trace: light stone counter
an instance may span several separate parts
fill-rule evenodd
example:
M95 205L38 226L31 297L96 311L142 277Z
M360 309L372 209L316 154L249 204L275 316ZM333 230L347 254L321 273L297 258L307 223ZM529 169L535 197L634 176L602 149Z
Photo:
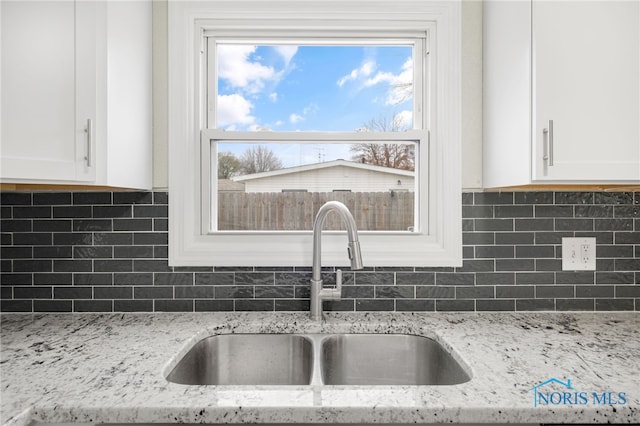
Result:
M307 313L265 313L103 314L5 314L1 316L1 425L22 426L34 421L49 423L428 423L607 423L640 423L640 313L415 313L364 313L330 314L328 321L321 324L309 321ZM180 356L198 340L211 334L232 333L335 333L410 333L434 338L450 349L474 376L466 384L447 386L186 386L167 382L164 376ZM585 392L587 403L534 405L534 387L550 379L571 380L572 392ZM625 404L602 404L592 401L592 393L614 392L612 402L625 400ZM567 389L556 383L540 388L560 395Z

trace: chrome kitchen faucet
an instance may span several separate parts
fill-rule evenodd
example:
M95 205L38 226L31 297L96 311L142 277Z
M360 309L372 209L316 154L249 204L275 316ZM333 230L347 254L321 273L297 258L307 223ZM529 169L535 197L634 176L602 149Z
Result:
M351 213L343 203L336 201L329 201L322 206L318 211L315 218L313 228L313 263L311 283L310 314L312 320L322 320L322 304L323 300L335 300L340 299L341 295L342 281L342 272L339 268L336 272L336 287L331 289L323 288L323 281L321 275L321 238L322 230L326 217L329 212L334 211L340 215L347 229L348 242L347 251L348 256L351 262L351 269L356 270L363 269L363 265L358 237L357 229L355 221Z

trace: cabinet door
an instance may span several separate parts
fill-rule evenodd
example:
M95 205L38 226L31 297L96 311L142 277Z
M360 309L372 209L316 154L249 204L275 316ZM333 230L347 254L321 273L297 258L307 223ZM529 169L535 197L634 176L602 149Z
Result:
M533 180L572 181L638 181L640 177L640 1L586 1L574 2L534 1L532 10L533 48Z
M87 159L91 156L93 134L87 134L89 120L95 120L95 25L91 23L95 12L93 2L49 1L36 2L16 1L3 1L0 5L2 32L2 62L1 165L0 176L5 181L92 181L96 172Z

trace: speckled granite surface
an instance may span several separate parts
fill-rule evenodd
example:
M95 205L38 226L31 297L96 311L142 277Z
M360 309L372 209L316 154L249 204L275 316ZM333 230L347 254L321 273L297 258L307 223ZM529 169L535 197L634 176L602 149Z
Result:
M6 314L1 316L1 424L24 425L34 420L44 422L144 423L434 423L438 422L605 423L640 423L640 313L469 313L435 314L365 313L332 314L323 325L309 321L306 313L265 313L141 314ZM199 339L210 335L230 332L311 333L410 333L434 338L452 350L471 371L474 378L465 384L450 386L186 386L167 382L164 375L184 352ZM550 379L571 380L573 392L586 392L588 403L534 405L533 387ZM615 400L621 391L627 403L618 405L594 403L589 395L611 391ZM549 383L548 391L563 393L563 386Z

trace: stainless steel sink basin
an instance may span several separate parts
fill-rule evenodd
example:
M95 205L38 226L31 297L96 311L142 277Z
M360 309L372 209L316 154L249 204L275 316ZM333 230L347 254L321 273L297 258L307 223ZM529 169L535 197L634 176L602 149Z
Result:
M188 385L407 385L453 385L467 382L471 377L449 352L437 342L426 337L402 334L225 334L208 337L195 344L166 376L168 381Z
M344 334L330 336L322 341L321 369L323 382L328 385L450 385L463 383L470 380L470 376L454 358L437 342L429 338L413 335Z
M313 348L310 340L299 335L277 334L230 334L212 336L199 341L179 362L167 377L168 381L181 384L196 385L299 385L310 384L313 366Z

